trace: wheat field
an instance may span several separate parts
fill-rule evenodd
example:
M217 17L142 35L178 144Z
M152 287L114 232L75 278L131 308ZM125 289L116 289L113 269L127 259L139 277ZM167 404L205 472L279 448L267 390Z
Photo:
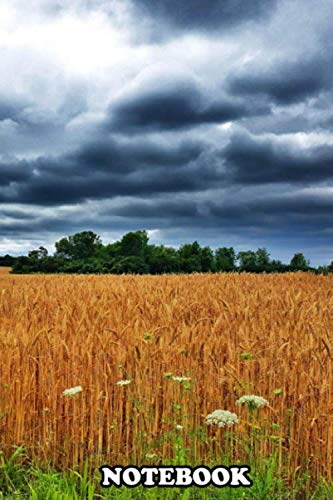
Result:
M0 275L0 450L9 451L18 445L24 445L31 456L59 467L73 467L83 463L86 458L100 465L104 462L112 464L146 463L149 457L154 457L153 463L172 454L172 444L167 435L179 424L191 457L198 463L214 460L226 446L235 460L247 460L242 444L252 427L246 408L236 405L236 399L245 394L261 395L269 401L269 405L258 412L255 427L264 430L256 450L262 456L270 456L274 451L290 479L300 470L306 470L315 478L332 478L333 420L333 372L332 367L333 277L298 273L283 275L224 274L173 276L30 276ZM228 437L223 429L206 428L204 416L216 409L235 411L241 420L235 428L236 439ZM74 397L63 396L63 390L80 385L83 390ZM191 379L186 386L170 378L170 374ZM129 380L128 385L116 385L120 380Z
M0 266L0 275L5 274L9 274L11 270L11 268L10 267Z

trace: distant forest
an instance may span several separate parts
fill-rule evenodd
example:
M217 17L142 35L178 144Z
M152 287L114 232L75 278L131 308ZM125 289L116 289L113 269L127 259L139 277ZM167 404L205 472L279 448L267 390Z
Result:
M177 273L214 272L231 272L278 273L298 271L309 271L326 274L333 272L333 262L328 266L313 268L302 253L296 253L288 265L278 260L271 260L268 251L264 248L260 248L255 251L249 250L236 253L233 247L221 247L213 250L208 246L202 247L197 241L181 245L179 249L158 245L149 244L149 239L146 231L136 231L125 234L120 240L113 243L104 245L98 235L91 231L84 231L61 239L55 243L56 250L54 255L49 255L47 249L42 246L29 252L27 256L14 257L9 255L0 257L0 266L10 266L14 274L49 273L97 274L154 274Z

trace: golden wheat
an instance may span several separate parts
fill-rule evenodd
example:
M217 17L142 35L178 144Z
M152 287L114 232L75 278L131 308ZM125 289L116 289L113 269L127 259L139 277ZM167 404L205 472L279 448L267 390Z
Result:
M10 273L11 269L10 267L0 266L0 274L8 274Z
M332 477L333 417L332 397L333 385L332 355L333 293L333 278L300 273L283 275L243 275L131 276L0 276L0 448L8 452L15 445L24 444L34 457L61 467L72 467L83 462L86 457L101 464L102 458L112 464L143 463L146 456L168 457L172 451L170 441L160 438L170 430L175 420L175 402L181 410L185 436L204 425L205 417L219 407L236 413L242 418L236 432L245 437L249 424L245 408L235 405L236 399L245 394L257 394L269 400L269 406L259 410L259 423L264 427L275 426L259 444L261 454L270 455L277 443L269 439L269 433L278 435L279 459L291 477L300 469L309 471L315 477ZM218 439L208 441L187 437L194 460L204 462L218 452L224 431L209 428L208 432L217 434ZM183 384L167 375L191 378L191 390L184 391ZM242 448L237 442L232 444L235 459L242 458ZM65 396L62 391L80 385L75 397ZM116 384L122 380L129 380L127 384Z

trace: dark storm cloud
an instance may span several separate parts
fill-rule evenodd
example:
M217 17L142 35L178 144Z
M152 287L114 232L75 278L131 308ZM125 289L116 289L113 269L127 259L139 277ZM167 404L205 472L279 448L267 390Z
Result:
M0 161L0 191L1 193L1 188L9 185L12 183L18 183L26 181L30 178L31 174L31 165L26 161L17 161L10 160L6 161Z
M184 200L179 197L174 200L157 200L125 202L120 206L106 212L101 211L101 215L106 214L117 216L152 220L157 219L173 221L182 219L181 225L191 221L195 225L215 225L234 226L247 224L260 225L260 221L268 223L274 219L279 220L284 216L293 217L301 219L304 215L304 222L309 222L309 217L318 222L321 217L323 222L329 225L333 212L333 199L328 196L320 196L315 193L300 193L296 194L290 192L279 197L273 192L254 200L240 197L233 197L227 193L222 197L213 192L201 201Z
M228 29L234 26L248 21L257 20L271 13L274 9L277 2L276 0L252 0L247 2L243 0L188 0L184 1L174 0L133 0L133 4L137 11L139 16L146 15L150 17L158 24L165 24L183 30L194 30L207 31L213 29Z
M122 232L139 228L158 229L179 242L208 236L213 247L221 235L230 240L244 238L246 246L263 237L269 243L277 233L286 248L291 239L312 242L314 233L327 249L332 247L333 185L333 54L331 38L333 8L326 0L209 0L72 0L34 0L34 10L22 0L4 0L5 14L0 20L0 27L12 40L1 52L4 68L0 85L0 236L13 235L12 242L46 237L88 229Z
M0 201L10 203L22 203L48 206L53 205L77 203L89 199L103 200L123 196L145 197L149 195L153 197L162 193L173 195L177 193L193 194L206 191L213 188L226 188L230 189L234 186L282 184L288 184L292 186L307 185L333 180L333 146L325 146L305 148L267 139L262 139L245 134L234 134L225 148L217 149L203 142L184 142L177 146L166 146L159 143L146 140L125 143L112 140L87 145L69 154L53 158L42 157L34 160L0 165L1 177Z
M218 203L213 201L209 205L209 211L212 218L230 218L235 225L237 220L249 224L260 225L260 221L265 224L281 221L283 217L287 217L290 222L297 222L305 224L316 223L320 226L331 227L331 220L333 213L333 200L331 196L320 196L315 193L300 193L302 194L288 193L278 197L274 192L259 199L234 202L227 206Z
M317 53L310 58L305 57L303 61L298 60L293 62L283 61L278 61L272 66L258 70L254 64L252 66L238 74L230 76L228 80L228 87L230 92L236 96L260 96L281 105L287 105L299 102L311 97L316 97L323 91L327 91L332 88L333 78L333 61L332 52L325 47L322 53Z
M310 193L297 194L290 192L281 198L274 193L268 193L262 199L252 200L240 197L233 199L230 195L223 199L219 194L212 192L202 202L185 200L176 194L174 201L169 198L138 201L134 199L126 201L122 201L120 206L107 209L100 208L95 210L94 227L107 228L112 220L112 228L121 230L125 227L129 229L144 227L148 229L158 227L163 229L172 228L188 229L193 232L193 237L197 238L196 229L234 230L247 228L254 233L280 233L286 237L306 232L314 231L318 234L323 231L331 228L331 221L333 214L333 203L331 197ZM59 214L57 217L46 216L38 218L27 217L25 221L19 216L15 223L0 221L0 233L17 234L23 230L40 231L73 231L82 229L82 219L72 214L69 218ZM283 227L280 221L284 221Z
M112 209L112 212L107 210L106 215L111 213L115 216L145 219L145 218L153 220L156 219L160 219L179 220L180 218L193 219L200 215L200 211L198 205L195 201L188 201L182 199L178 200L167 200L139 201L135 201L131 203L125 203L118 207Z
M39 177L34 177L31 182L19 185L13 194L0 196L0 201L7 202L11 201L31 204L52 205L76 203L88 199L111 199L118 196L134 196L153 195L159 193L194 192L211 185L218 180L218 175L214 172L206 174L205 181L200 176L200 169L196 167L170 170L166 168L158 168L152 172L142 170L130 173L109 173L99 171L88 175L85 170L76 175L72 172L63 170L61 176L60 171L49 172Z
M180 166L188 163L196 159L201 154L201 148L199 143L188 141L183 143L179 146L167 146L149 141L119 143L111 139L106 142L99 142L90 144L75 153L68 155L69 160L83 169L104 170L111 172L128 172L138 168L166 166Z
M25 212L21 210L15 209L0 209L0 218L5 217L17 220L23 220L25 221L34 219L34 215Z
M10 120L14 122L18 125L27 127L31 126L32 127L38 125L32 120L33 116L28 117L30 115L26 111L31 104L27 101L23 102L13 98L5 100L0 98L0 122L6 120ZM39 126L44 125L44 120L41 120L42 116L40 114L38 117L38 121L43 123L39 123ZM48 112L48 116L50 115Z
M43 233L54 232L60 232L60 234L67 231L70 232L78 230L79 231L81 227L79 222L74 220L71 218L58 216L57 218L45 216L39 218L35 216L34 217L30 217L25 220L16 219L13 223L13 221L6 222L0 221L0 237L4 235L7 236L14 236L27 235L27 238L31 238L31 235L35 235Z
M106 126L116 131L123 131L166 130L184 129L205 124L223 123L236 120L242 117L269 112L269 106L256 105L253 109L242 102L225 98L218 98L213 101L199 90L194 83L185 81L171 86L163 86L163 82L151 89L141 89L136 92L118 99L110 108L110 117Z
M2 167L3 176L0 182L0 202L51 205L76 203L86 199L102 199L125 195L139 195L160 192L173 192L198 190L204 182L200 175L201 164L196 162L204 149L204 145L190 141L184 142L177 146L167 146L149 141L126 144L111 141L89 144L72 153L52 158L42 157L24 163L25 170L21 161L14 163L8 167L5 163ZM216 179L216 169L207 167L205 179L209 183ZM10 189L6 189L7 184Z
M309 148L292 147L285 143L275 143L268 139L258 140L246 134L235 134L223 152L223 157L228 169L228 176L234 183L245 184L287 183L296 184L306 184L320 182L333 178L333 146L326 145Z

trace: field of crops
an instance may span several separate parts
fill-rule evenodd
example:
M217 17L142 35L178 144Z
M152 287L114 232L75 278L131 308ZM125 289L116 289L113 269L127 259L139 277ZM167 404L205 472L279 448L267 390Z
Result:
M0 449L10 452L14 446L23 444L32 456L61 468L73 467L88 458L94 464L165 463L175 455L174 442L185 450L188 461L194 463L216 463L222 455L245 462L258 456L269 457L276 453L278 465L289 479L306 470L315 478L332 478L333 418L333 371L332 366L333 278L308 274L254 275L120 276L14 276L1 273L0 279ZM240 421L229 429L205 425L205 417L218 408L237 413ZM238 398L251 393L268 399L269 405L255 410L236 404ZM82 391L73 396L63 394L64 390L81 385Z
M0 266L0 275L5 274L9 274L11 270L11 268L9 267L4 267Z

